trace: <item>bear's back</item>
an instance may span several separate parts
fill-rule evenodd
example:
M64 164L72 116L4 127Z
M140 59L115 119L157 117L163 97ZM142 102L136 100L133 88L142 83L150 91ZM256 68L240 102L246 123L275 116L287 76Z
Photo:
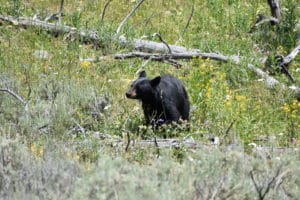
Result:
M167 106L173 104L175 105L183 120L188 120L189 116L189 100L187 92L182 82L174 76L168 74L162 76L161 79L159 86L160 91L162 96L164 100L164 104L169 104L164 106Z

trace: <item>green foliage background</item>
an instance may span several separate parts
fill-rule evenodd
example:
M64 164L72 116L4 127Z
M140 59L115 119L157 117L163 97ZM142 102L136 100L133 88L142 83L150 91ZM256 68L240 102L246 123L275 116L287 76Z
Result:
M115 60L111 55L133 50L115 43L111 38L119 24L139 1L112 1L108 7L103 22L101 16L106 1L65 1L63 24L83 29L92 29L98 31L100 38L99 46L81 43L80 37L71 41L65 36L54 36L43 30L18 28L3 22L0 27L0 88L9 88L29 102L27 111L22 104L7 93L0 92L0 131L2 143L1 151L4 156L6 146L14 146L8 152L13 153L16 164L0 165L9 172L1 175L9 181L0 194L11 195L6 198L21 198L25 195L36 198L116 199L123 198L131 199L143 197L150 199L162 197L166 199L201 198L197 193L199 184L208 191L214 184L219 182L220 175L224 170L218 162L223 159L230 159L226 171L227 175L224 179L228 191L237 186L240 190L232 199L248 199L255 195L255 187L247 188L252 183L248 173L258 165L262 167L262 171L275 170L280 164L270 165L264 160L253 158L244 163L239 163L239 157L229 157L218 151L211 153L201 149L193 150L182 148L165 152L161 158L157 159L155 149L131 149L128 153L121 148L112 148L100 139L104 134L112 140L126 138L127 132L135 139L169 136L181 139L188 138L205 143L213 136L221 137L223 145L238 144L248 151L250 142L258 145L299 147L300 127L300 104L289 91L281 88L268 89L246 66L250 62L262 69L259 59L266 53L287 55L297 44L297 31L294 27L299 21L299 7L296 0L282 1L283 18L279 28L264 25L251 34L248 33L260 13L271 15L266 1L254 0L250 2L241 0L215 1L189 1L173 0L145 1L123 28L122 32L128 39L139 38L158 41L152 34L159 33L169 43L202 50L204 52L220 52L225 55L239 55L246 58L240 65L201 59L183 62L184 66L178 69L166 64L155 62L150 62L144 66L145 61L139 59ZM189 131L178 129L167 129L160 133L155 133L143 126L143 119L141 107L136 101L126 99L124 95L130 84L137 76L136 72L144 68L150 77L170 73L180 78L187 87L191 103L191 127ZM19 1L1 1L0 11L1 15L26 16L36 16L42 19L58 11L61 1ZM22 188L19 193L10 192L23 185L21 171L28 172L33 178L29 180L30 189ZM283 164L294 173L299 174L296 167L299 157L285 158ZM297 83L299 83L299 55L289 67ZM297 196L298 178L294 176L287 183L293 195ZM49 52L49 57L44 60L33 55L40 50ZM275 73L274 77L287 85L291 84L282 73ZM183 32L193 7L195 9L187 31ZM285 195L281 190L274 190L272 195ZM97 62L83 61L88 58L98 58ZM67 188L57 186L59 179ZM42 184L43 189L32 186ZM216 170L209 174L211 167ZM297 183L292 188L289 183ZM45 184L43 177L49 181ZM233 124L228 132L229 124ZM247 177L243 181L240 177Z

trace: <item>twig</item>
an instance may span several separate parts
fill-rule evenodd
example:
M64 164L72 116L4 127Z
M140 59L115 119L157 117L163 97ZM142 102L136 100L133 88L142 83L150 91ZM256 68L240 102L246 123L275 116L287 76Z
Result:
M250 171L250 176L252 181L259 196L259 199L262 200L263 200L261 192L262 190L262 188L257 185L259 184L257 184L253 174L253 170Z
M106 10L111 2L112 2L112 0L108 0L105 5L102 11L100 24L103 25L104 23L104 18L106 11Z
M77 125L80 130L80 132L84 134L85 133L85 129L74 119L73 118L73 122Z
M15 93L11 90L10 89L6 89L0 88L1 93L2 92L5 92L9 94L19 101L25 106L29 103L27 102L20 96Z
M130 144L130 135L128 131L127 133L127 143L125 149L126 153L128 151Z
M235 118L230 124L228 128L226 130L224 134L224 136L227 136L232 127L236 120Z
M186 25L182 32L180 37L182 38L187 30L189 26L191 20L194 14L195 6L194 4L193 4L191 12Z
M291 174L291 170L287 169L287 170L281 173L278 177L274 188L275 188L275 190L281 185L286 177Z
M62 23L61 24L61 19L63 15L62 10L63 10L64 0L61 0L60 8L58 13L54 13L49 15L49 16L44 19L45 22L49 22L48 21L53 19L58 20L58 24L61 25Z
M154 143L156 148L157 158L160 156L160 151L157 141L156 137L154 137Z
M154 13L152 14L147 18L138 24L138 25L142 25L142 23L144 23L144 27L145 25L146 27L151 20L152 19L157 16L161 14L163 12L158 12L160 13Z
M236 120L235 118L230 124L226 130L223 137L221 141L221 144L224 143L222 141L224 141L227 136L228 136L229 132L231 129Z
M296 57L300 50L300 44L289 53L291 54L289 54L285 57L283 59L281 63L280 62L280 66L288 66L291 61Z
M25 72L25 81L28 89L27 96L27 100L31 99L30 98L31 93L32 89L31 91L30 79L29 72L27 68L25 67L24 66Z
M264 17L266 16L260 15L258 20L255 24L250 30L249 33L252 33L257 27L262 25L263 24L267 23L271 23L272 25L280 23L279 22L279 20L278 19L273 17L268 18Z
M63 14L62 13L64 2L64 0L61 0L60 8L58 14L58 23L61 24L61 19Z
M145 0L141 0L134 8L124 19L119 25L116 31L116 35L118 35L121 29L129 18L139 7Z
M267 194L269 193L270 189L275 187L276 180L279 179L278 177L280 177L281 180L282 178L287 172L280 174L282 167L282 165L280 165L277 170L276 173L268 183L265 190L263 192L264 186L259 186L256 181L254 177L253 170L250 171L250 176L257 192L259 197L259 200L264 200Z
M272 177L272 178L269 182L265 191L262 195L262 200L263 200L270 190L272 186L273 187L274 184L281 170L282 166L281 166L277 169L276 174L276 175Z
M169 52L167 53L172 54L172 51L170 47L167 42L165 42L159 33L154 33L153 36L154 38L155 36L159 38L160 41L164 44L165 44L168 49Z
M171 65L177 68L178 70L181 66L182 68L182 64L173 59L167 59L169 60L164 60L163 62Z

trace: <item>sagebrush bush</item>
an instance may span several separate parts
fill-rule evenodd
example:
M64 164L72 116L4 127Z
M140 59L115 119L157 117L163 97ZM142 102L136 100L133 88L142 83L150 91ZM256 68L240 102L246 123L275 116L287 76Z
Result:
M55 157L53 152L49 152L44 154L43 158L37 157L30 153L27 147L18 140L12 140L1 137L0 140L0 157L1 155L0 164L0 193L1 199L66 199L70 198L73 192L75 182L79 173L78 165L74 162L65 160L61 157Z
M89 174L77 182L76 189L73 198L78 199L152 199L209 199L213 197L216 199L259 199L259 195L251 178L250 173L254 175L255 184L262 188L262 193L269 187L265 200L277 198L284 199L290 197L296 197L299 193L298 189L299 185L299 177L296 175L300 173L297 165L300 164L291 160L297 159L298 155L292 158L278 157L271 160L264 158L252 158L242 153L237 149L224 152L212 148L210 149L201 149L189 154L181 164L175 160L170 159L170 155L164 151L159 158L152 160L149 165L141 165L137 163L129 162L121 158L113 158L105 156L100 156L99 161L89 173ZM275 182L268 186L269 182L274 178Z

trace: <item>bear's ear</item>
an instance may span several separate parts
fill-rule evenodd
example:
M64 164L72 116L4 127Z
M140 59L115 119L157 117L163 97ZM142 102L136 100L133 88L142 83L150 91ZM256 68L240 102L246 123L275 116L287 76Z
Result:
M156 87L160 82L161 78L160 76L156 77L154 79L150 80L150 84L152 87Z
M146 77L146 72L145 71L141 71L139 77L140 78Z

